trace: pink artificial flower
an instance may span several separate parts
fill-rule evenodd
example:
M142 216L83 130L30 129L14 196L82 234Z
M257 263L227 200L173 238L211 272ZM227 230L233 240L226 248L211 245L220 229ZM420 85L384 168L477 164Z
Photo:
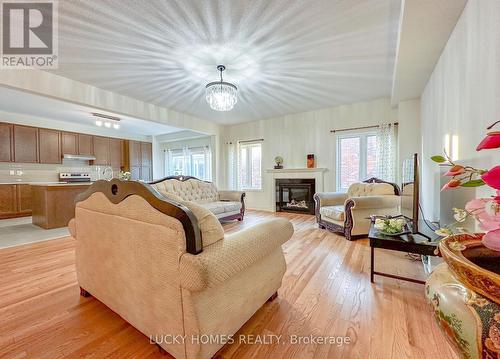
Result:
M448 182L442 187L441 191L448 189L450 189L458 187L461 183L461 181L456 179L453 179Z
M487 185L495 189L500 190L500 166L496 166L491 169L482 175L481 178Z
M484 246L495 251L500 251L500 229L490 231L485 234L482 239L482 244L483 242Z
M445 176L449 176L451 177L459 175L465 173L465 169L463 166L457 165L455 165L449 169L444 175Z
M494 208L498 208L498 204L490 198L478 198L480 199L475 199L468 202L465 207L466 210L473 215L478 219L480 228L486 231L492 231L500 229L500 212L491 209Z
M500 190L497 190L496 194L498 194L494 197L493 198L498 204L500 204Z
M500 146L500 132L491 132L487 134L487 135L480 143L477 147L475 151L479 151L483 149L490 149L499 148Z

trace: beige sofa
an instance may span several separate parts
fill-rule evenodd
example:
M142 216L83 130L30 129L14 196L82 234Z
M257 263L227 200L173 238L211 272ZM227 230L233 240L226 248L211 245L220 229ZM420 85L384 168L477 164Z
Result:
M148 185L133 181L127 182L114 180L96 182L76 199L75 218L70 221L70 233L76 240L76 271L82 295L95 297L176 358L211 358L241 326L269 299L274 299L286 268L281 245L291 237L294 229L288 220L279 218L260 223L250 228L226 235L217 218L208 210L192 202L172 203ZM204 335L213 335L215 339L208 344L202 344ZM180 342L171 343L174 335L179 335Z
M170 198L176 199L180 201L191 201L196 203L212 212L219 220L232 220L236 219L240 221L244 219L245 205L244 200L245 196L245 192L239 191L219 191L213 183L200 180L194 177L186 176L171 176L149 183L162 194L168 194Z
M319 227L325 229L343 234L346 239L350 240L361 237L365 237L368 234L370 225L370 215L396 215L400 214L400 191L398 185L373 178L360 183L356 183L351 185L346 193L340 192L330 192L316 193L314 196L316 217Z

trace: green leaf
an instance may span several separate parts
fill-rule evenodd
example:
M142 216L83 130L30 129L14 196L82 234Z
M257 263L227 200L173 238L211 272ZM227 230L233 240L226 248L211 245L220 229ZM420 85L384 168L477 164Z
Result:
M436 155L431 157L431 160L435 161L433 162L442 163L447 162L446 158L442 156L438 155Z
M476 187L485 185L485 182L481 179L475 179L477 180L472 180L465 182L460 185L462 187Z

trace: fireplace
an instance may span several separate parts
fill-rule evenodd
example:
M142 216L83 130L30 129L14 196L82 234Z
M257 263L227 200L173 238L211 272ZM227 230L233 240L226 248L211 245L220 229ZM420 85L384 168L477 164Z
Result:
M275 179L276 195L276 211L281 212L307 213L311 214L315 214L315 205L313 200L313 196L315 192L315 179Z

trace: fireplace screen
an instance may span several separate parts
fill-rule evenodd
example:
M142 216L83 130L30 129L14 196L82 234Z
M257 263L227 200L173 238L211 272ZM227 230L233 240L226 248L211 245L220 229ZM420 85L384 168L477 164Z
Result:
M315 192L315 179L276 179L276 211L296 212L300 212L314 214L314 205L313 196Z

